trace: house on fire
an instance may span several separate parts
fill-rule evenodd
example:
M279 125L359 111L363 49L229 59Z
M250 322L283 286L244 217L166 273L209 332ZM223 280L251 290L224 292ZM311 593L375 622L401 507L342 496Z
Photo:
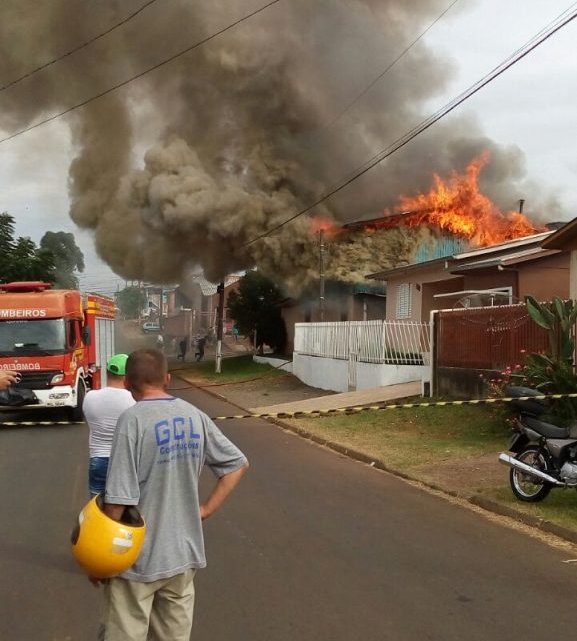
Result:
M387 320L407 320L428 321L432 310L459 307L476 307L493 304L513 303L523 299L527 294L541 300L550 300L554 295L566 299L569 295L569 278L570 252L546 243L555 232L550 230L491 246L461 251L424 260L392 269L371 274L368 278L386 283L387 292L386 315Z

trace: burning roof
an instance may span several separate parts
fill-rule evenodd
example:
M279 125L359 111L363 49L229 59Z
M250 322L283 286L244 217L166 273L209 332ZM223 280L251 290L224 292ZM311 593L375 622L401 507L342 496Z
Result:
M521 213L514 211L503 212L485 195L480 191L478 184L479 174L489 160L489 153L485 152L469 164L463 174L453 172L448 180L444 180L435 173L433 177L433 186L429 192L411 196L401 196L396 211L392 212L387 211L383 217L347 224L343 227L348 231L360 231L371 232L376 230L391 229L401 226L414 227L426 226L441 233L446 233L470 240L470 246L484 247L531 235L545 230L545 228L533 222Z

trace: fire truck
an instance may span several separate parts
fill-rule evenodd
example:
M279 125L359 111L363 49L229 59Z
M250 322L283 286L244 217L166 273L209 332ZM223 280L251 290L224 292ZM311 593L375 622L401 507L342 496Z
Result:
M0 285L0 369L15 370L19 373L19 381L7 390L0 393L0 412L39 408L64 408L70 421L82 421L82 404L87 390L101 388L106 382L106 361L114 352L114 329L115 305L113 299L91 294L82 294L76 290L59 290L44 282L15 282Z

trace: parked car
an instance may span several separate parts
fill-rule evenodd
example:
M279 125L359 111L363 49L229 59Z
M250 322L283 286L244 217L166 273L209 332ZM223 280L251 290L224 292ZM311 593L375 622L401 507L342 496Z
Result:
M156 333L160 332L160 327L159 323L150 321L148 322L143 323L142 327L142 331L145 333Z

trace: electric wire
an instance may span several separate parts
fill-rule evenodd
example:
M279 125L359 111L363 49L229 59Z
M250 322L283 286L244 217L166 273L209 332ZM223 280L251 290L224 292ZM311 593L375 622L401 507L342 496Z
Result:
M416 131L426 122L433 119L471 90L508 62L537 40L545 32L561 22L566 15L577 6L577 2L575 2L553 20L544 27L528 41L516 50L473 85L454 98L448 103L429 116L425 121L421 121L410 130L404 134L403 138L409 136ZM376 159L392 147L399 139L383 150L378 152L362 164L349 172L338 182L334 183L327 189L331 190L339 185L343 181L353 176L362 169L368 166Z
M358 94L344 108L327 126L328 130L332 127L370 91L397 63L425 36L450 10L460 0L453 0L439 16L431 23L392 61L387 65L385 69L381 72Z
M73 48L60 56L49 61L9 82L0 86L0 93L12 87L30 77L68 57L87 47L93 43L109 34L124 25L130 21L151 5L158 1L156 0L148 0L136 10L114 25L81 44Z
M577 5L577 1L567 9L548 26L542 29L526 43L488 73L440 109L421 122L371 158L348 175L349 177L332 187L315 201L285 220L247 242L242 246L248 246L272 234L291 222L310 211L341 191L424 132L510 68L521 60L562 28L577 18L577 11L570 10Z
M56 120L72 112L129 84L153 71L162 67L167 64L200 47L274 5L278 4L282 0L272 0L259 8L247 14L226 26L205 37L175 54L128 78L64 110L26 127L0 139L0 144L4 143L39 127Z

